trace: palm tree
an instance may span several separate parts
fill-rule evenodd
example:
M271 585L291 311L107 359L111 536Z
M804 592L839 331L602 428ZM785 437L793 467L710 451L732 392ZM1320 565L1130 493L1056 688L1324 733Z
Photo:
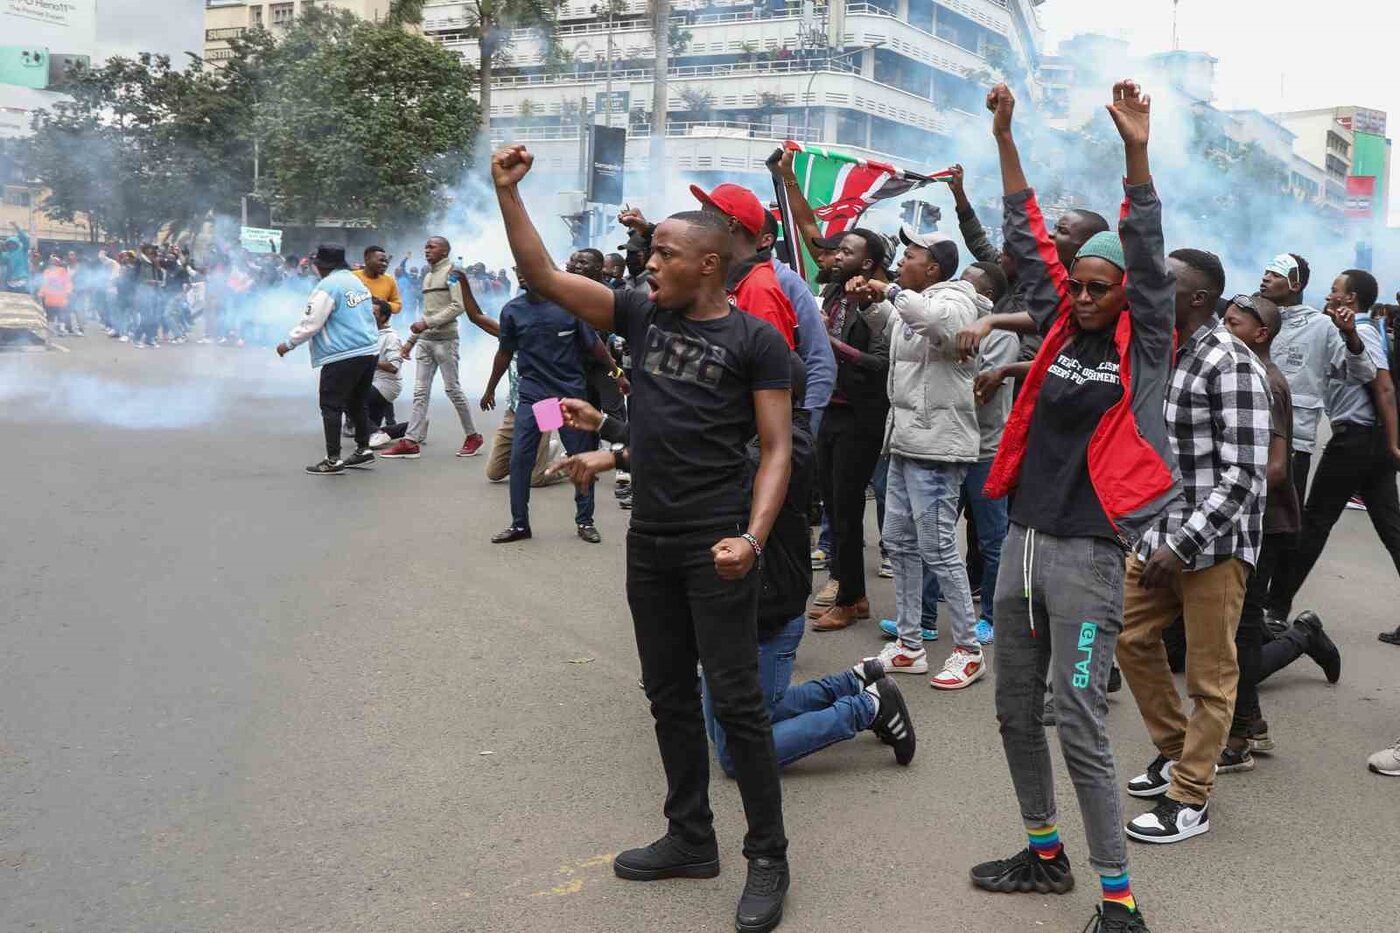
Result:
M464 31L479 42L479 59L478 66L481 132L489 136L492 83L495 65L509 47L511 29L536 27L543 31L547 50L553 51L558 0L468 0L466 5L469 21ZM393 0L388 16L389 21L404 24L421 24L425 0Z

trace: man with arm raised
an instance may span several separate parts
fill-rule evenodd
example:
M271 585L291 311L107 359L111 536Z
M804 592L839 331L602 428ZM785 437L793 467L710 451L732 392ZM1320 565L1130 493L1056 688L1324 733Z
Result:
M633 880L716 876L720 865L708 795L709 753L700 700L696 661L705 668L717 719L725 730L748 823L743 852L749 861L748 881L738 906L736 928L745 931L770 931L780 922L788 878L779 778L769 719L759 685L757 657L758 574L752 573L785 496L791 461L791 404L789 350L776 329L731 307L724 293L731 237L724 219L697 211L675 215L656 226L648 265L648 289L620 291L556 268L526 211L518 187L534 160L524 146L510 145L494 153L492 173L511 250L521 273L536 291L591 326L623 335L634 352L630 439L634 508L627 544L627 590L646 689L667 780L667 833L651 845L623 852L613 861L616 875ZM761 461L749 487L744 445L757 433Z

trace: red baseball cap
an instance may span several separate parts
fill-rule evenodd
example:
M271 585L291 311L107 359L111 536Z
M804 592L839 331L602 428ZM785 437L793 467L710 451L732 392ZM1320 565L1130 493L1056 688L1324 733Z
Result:
M746 188L735 184L725 183L718 186L708 193L698 186L690 185L690 191L703 204L711 204L722 213L733 218L751 234L755 236L759 235L764 225L766 212L756 195Z

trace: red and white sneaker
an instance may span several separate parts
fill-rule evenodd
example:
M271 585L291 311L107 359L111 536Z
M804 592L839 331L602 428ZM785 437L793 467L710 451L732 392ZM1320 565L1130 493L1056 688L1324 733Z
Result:
M984 655L980 652L973 652L957 647L944 663L943 669L931 678L930 685L936 689L953 690L965 688L984 675L985 669Z
M923 649L911 650L905 647L900 640L896 640L886 644L876 659L883 665L884 671L888 674L896 673L921 674L928 672L927 652Z
M479 454L484 444L484 440L481 434L475 433L467 436L462 446L458 451L456 456L461 457L473 457Z
M378 452L379 457L391 459L416 459L420 457L421 453L419 445L410 439L406 437L400 439L392 446Z

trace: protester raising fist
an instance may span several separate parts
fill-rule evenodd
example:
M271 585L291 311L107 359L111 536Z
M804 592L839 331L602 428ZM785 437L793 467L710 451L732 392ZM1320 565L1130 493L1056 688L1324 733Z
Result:
M522 144L511 144L500 148L493 155L491 165L493 183L498 188L509 188L518 184L530 170L535 157Z

